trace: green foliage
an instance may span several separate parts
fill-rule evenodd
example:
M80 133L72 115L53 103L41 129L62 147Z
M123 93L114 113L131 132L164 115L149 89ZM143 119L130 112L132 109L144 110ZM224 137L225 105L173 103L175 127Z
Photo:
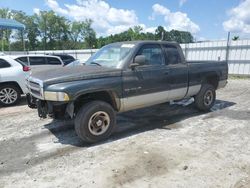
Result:
M136 26L118 34L97 38L96 33L92 27L93 21L88 19L84 21L74 21L72 22L65 18L56 14L52 11L40 11L40 14L28 15L21 11L5 9L0 9L0 18L12 18L24 24L26 27L23 33L20 31L6 30L6 29L0 32L0 36L1 40L4 40L4 50L23 50L23 41L25 41L26 50L43 50L72 49L95 48L99 48L110 43L123 41L142 40L156 40L175 41L181 43L186 43L193 42L193 36L188 32L179 31L175 30L167 31L161 25L156 29L155 33L143 32L143 28L140 26ZM13 37L13 41L9 39Z
M164 27L160 26L155 30L155 33L151 33L147 32L147 33L142 32L143 28L139 26L135 26L134 28L130 28L130 29L124 32L118 34L112 35L105 37L100 37L97 42L97 47L99 48L105 45L110 43L124 41L143 40L155 40L174 41L180 43L192 43L194 39L191 33L182 31L174 30L172 30L169 32L164 29Z
M236 41L240 39L239 36L235 36L231 39L234 41Z

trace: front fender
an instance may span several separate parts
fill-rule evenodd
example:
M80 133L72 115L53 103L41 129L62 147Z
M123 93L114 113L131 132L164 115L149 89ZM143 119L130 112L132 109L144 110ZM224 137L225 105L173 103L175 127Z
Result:
M60 83L51 85L44 88L45 91L64 92L68 94L70 101L74 101L79 97L86 94L103 91L111 92L114 97L120 99L122 96L122 78L120 77L110 77L106 78L102 78L87 80L82 80L70 82Z

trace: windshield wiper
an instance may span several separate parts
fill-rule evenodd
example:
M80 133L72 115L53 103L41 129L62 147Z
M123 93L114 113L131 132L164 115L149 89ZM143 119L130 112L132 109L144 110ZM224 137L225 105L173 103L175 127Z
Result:
M96 62L92 62L89 64L99 65L97 66L102 66L102 65Z

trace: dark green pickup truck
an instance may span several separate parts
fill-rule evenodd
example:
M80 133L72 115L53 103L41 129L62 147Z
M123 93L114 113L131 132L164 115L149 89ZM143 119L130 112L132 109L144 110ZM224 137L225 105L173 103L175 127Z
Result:
M111 44L104 47L95 54L82 66L68 67L64 67L53 70L40 71L35 73L27 80L27 84L30 94L28 97L29 107L37 107L39 116L45 118L48 116L55 118L68 118L75 119L75 128L76 132L81 139L88 142L97 142L110 136L116 124L116 113L123 112L175 100L180 100L186 98L194 97L197 108L204 111L208 111L213 106L216 96L215 90L226 86L228 75L228 64L224 61L200 61L186 62L182 51L180 47L177 43L150 41L134 41L132 42L124 42Z

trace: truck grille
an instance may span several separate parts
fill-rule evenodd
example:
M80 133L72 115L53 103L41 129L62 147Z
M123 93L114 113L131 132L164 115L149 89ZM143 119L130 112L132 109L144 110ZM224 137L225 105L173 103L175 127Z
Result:
M33 82L34 81L29 81L30 86L36 88L40 88L40 87L39 83Z
M28 78L26 81L26 83L29 93L33 96L39 99L43 99L43 85L41 81L39 80L35 80L32 78Z

